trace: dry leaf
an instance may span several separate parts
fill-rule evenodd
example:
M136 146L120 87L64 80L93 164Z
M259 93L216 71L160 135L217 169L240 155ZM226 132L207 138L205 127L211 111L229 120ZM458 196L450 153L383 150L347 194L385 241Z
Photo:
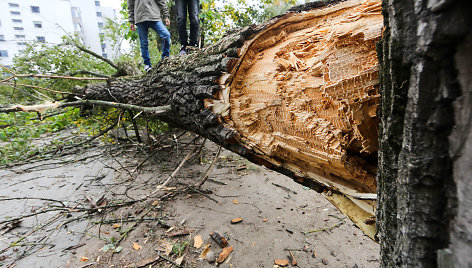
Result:
M173 245L174 244L166 240L165 240L161 242L159 248L160 250L164 251L164 254L168 256L172 251Z
M224 248L219 255L217 259L218 264L219 263L222 263L228 256L233 250L233 246L228 246Z
M267 219L263 219L263 222L267 222L269 220Z
M198 249L203 245L203 241L201 236L199 235L198 235L194 237L194 247Z
M158 261L160 257L158 256L155 258L150 258L142 260L136 263L136 266L137 268L146 267Z
M181 265L182 261L183 263L184 256L180 256L182 257L176 259L175 262L177 265Z
M121 226L121 224L116 223L114 224L113 224L112 228L115 229L122 227Z
M200 258L206 259L204 258L206 258L206 254L210 251L210 243L209 243L205 245L201 254L200 253Z
M89 261L89 258L88 258L84 256L83 255L80 259L81 262L85 262Z
M236 198L234 201L233 199L233 204L239 204L239 202Z
M133 241L133 246L132 246L134 250L139 251L137 250L143 249L141 248L143 247L138 244L134 242Z

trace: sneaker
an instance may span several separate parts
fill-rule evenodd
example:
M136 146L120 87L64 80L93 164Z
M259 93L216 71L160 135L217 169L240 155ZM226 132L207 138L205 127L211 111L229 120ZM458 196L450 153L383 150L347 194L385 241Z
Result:
M187 54L187 50L186 46L184 46L182 45L180 50L179 55L186 55Z
M144 67L144 71L147 72L149 72L151 70L151 66L149 65L145 65Z

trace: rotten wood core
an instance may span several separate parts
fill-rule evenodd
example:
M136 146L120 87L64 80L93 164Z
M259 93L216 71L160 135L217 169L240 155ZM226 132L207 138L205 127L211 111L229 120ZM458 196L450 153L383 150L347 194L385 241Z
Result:
M380 40L383 23L380 0L367 1L348 1L311 11L287 14L271 26L260 32L241 48L239 60L230 62L229 72L221 77L221 89L215 96L216 100L207 99L204 105L222 116L226 124L237 130L244 142L272 164L283 167L294 172L296 176L313 178L319 182L354 197L369 193L376 193L376 156L378 149L378 130L379 120L376 114L379 103L378 63L375 45ZM368 211L373 212L376 206L372 201L365 205Z

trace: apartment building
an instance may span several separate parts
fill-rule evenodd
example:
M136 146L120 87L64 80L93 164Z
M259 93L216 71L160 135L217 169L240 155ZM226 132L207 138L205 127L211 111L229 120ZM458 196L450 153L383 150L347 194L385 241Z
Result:
M83 43L93 51L105 57L111 57L113 52L110 44L104 38L100 38L104 35L103 29L105 22L105 15L111 19L116 21L116 12L114 9L101 6L99 0L0 0L0 64L8 66L12 64L13 57L24 49L27 42L34 41L39 41L54 44L58 44L62 42L61 37L65 35L77 35L82 39Z

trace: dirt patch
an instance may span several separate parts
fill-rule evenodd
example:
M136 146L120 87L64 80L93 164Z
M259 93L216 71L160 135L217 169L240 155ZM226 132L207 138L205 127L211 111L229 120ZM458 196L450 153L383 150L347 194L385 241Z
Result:
M165 141L157 154L148 156L138 147L126 147L106 153L94 149L86 154L101 156L86 158L80 161L48 166L41 165L32 170L30 166L17 167L15 171L10 170L2 171L0 183L3 199L10 197L48 197L66 202L65 207L75 207L80 210L65 216L63 211L55 211L21 220L21 225L5 233L0 242L0 250L9 247L2 255L4 264L16 263L18 267L130 267L170 267L174 266L191 267L206 267L215 266L201 257L207 243L216 260L223 249L210 237L210 233L218 233L228 241L227 256L219 266L226 267L274 267L274 260L290 260L292 254L300 267L378 267L379 246L368 238L321 195L293 181L287 177L255 165L228 151L223 149L202 188L193 187L212 162L217 150L216 144L207 142L201 147L190 142L195 136L187 134L177 139L172 138ZM51 209L53 201L27 199L0 202L1 210L0 221L29 214L33 205L43 210L46 205ZM164 189L156 190L171 175L195 145L195 156L191 157ZM33 230L59 213L61 217L50 226L28 235ZM31 246L8 247L22 237ZM95 204L99 210L92 205L102 197L107 203ZM78 217L83 217L64 226L64 222ZM17 170L30 171L19 174Z

